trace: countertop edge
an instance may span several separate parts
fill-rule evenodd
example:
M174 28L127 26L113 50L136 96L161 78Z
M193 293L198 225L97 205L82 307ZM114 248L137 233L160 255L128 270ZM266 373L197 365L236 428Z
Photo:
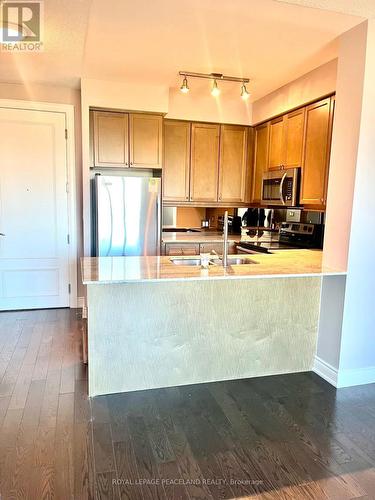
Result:
M326 271L328 272L312 273L274 274L261 274L239 275L213 276L197 276L165 278L138 278L123 280L121 280L82 281L84 286L96 285L123 284L146 283L178 282L195 281L227 280L234 280L238 279L242 280L255 279L270 279L291 278L314 277L339 276L346 276L348 271Z

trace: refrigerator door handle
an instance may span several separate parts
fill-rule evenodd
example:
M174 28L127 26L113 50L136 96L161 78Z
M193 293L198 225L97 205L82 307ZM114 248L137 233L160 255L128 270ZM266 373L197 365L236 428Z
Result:
M98 175L95 175L95 228L95 239L94 246L95 256L100 256L99 241L99 208L98 204L99 196L99 180Z
M160 191L159 193L156 202L157 208L156 212L157 222L157 229L156 242L157 246L156 250L158 256L161 252L161 208L160 195Z

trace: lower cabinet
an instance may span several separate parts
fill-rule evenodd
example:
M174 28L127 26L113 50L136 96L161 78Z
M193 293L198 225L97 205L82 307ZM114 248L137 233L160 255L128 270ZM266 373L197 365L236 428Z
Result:
M169 256L182 256L199 255L200 251L199 244L192 244L174 243L168 244L168 243L163 245L164 249L164 255Z
M188 243L164 243L162 249L163 255L168 256L187 256L198 255L201 253L216 253L220 256L223 252L223 244L214 242L215 243L205 242L203 243L192 244ZM236 254L236 246L234 242L229 242L228 249L228 254Z

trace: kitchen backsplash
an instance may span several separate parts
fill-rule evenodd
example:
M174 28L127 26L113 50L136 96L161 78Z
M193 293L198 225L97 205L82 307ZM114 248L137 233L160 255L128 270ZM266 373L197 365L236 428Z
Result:
M219 218L223 216L225 210L228 210L229 215L239 215L243 220L243 225L270 227L276 227L283 222L288 220L292 221L319 224L324 222L324 212L314 211L306 211L298 209L274 209L248 208L238 208L198 207L163 207L163 227L190 228L200 228L202 220L209 220L209 228L216 229L219 224Z

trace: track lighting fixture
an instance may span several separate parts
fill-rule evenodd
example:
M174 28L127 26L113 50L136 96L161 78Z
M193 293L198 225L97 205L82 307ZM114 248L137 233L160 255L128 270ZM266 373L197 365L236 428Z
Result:
M183 77L182 86L181 84L180 90L182 93L186 93L190 90L188 86L187 77L193 78L210 79L214 81L212 86L211 93L216 98L220 93L220 89L218 86L218 80L222 81L226 81L237 82L241 83L241 90L240 94L242 99L245 101L251 96L246 87L246 84L250 82L249 78L241 78L237 77L225 76L220 73L212 73L208 74L191 72L181 71L180 70L179 75Z

